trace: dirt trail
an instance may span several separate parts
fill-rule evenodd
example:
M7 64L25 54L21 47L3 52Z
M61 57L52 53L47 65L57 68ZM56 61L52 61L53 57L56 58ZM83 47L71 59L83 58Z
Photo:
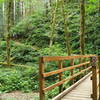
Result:
M14 92L12 93L8 93L0 94L0 100L39 100L39 94L37 93L26 93L18 92Z
M23 43L16 41L14 41L16 45L19 45L28 46L33 49L35 50L39 50L39 47L35 46L27 45Z

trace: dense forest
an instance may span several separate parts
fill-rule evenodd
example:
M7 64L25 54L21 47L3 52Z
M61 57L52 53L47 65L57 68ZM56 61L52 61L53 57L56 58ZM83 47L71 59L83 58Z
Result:
M39 100L38 94L39 88L38 76L39 74L38 70L39 62L39 57L44 56L65 56L82 55L93 54L100 55L100 0L0 0L0 94L4 93L8 93L16 91L28 92L28 93L32 92L37 94L33 97L35 100ZM47 100L48 100L58 94L58 88L56 88L51 91L47 92L47 97L46 95ZM48 77L47 80L47 86L54 83L53 81L57 79L52 77ZM48 71L56 69L55 67L50 68L51 64L52 66L56 66L56 63L53 63L49 64L48 62L49 69L47 66L46 69L47 73ZM71 82L69 82L65 84L64 88L66 88L70 86ZM71 73L67 72L64 74L67 76ZM65 65L68 66L70 62L66 62ZM9 99L10 100L18 100L16 99ZM79 63L76 60L75 63ZM8 99L4 99L4 100L8 100ZM78 71L77 69L76 72Z

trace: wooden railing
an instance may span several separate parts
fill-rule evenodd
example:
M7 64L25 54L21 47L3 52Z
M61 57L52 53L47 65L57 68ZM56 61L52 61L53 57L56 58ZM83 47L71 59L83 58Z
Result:
M56 57L40 57L39 73L40 89L39 94L40 92L40 100L45 100L45 92L49 91L49 90L53 89L58 86L59 86L59 93L62 92L63 88L63 84L68 81L73 81L73 84L75 79L75 78L79 76L80 78L82 77L81 74L86 74L91 71L90 70L92 67L93 69L93 74L95 69L93 68L95 67L90 66L90 64L92 61L94 56L92 55L86 55L84 56L69 56L63 57L65 56L61 57L62 56ZM59 82L56 83L48 87L45 86L46 78L53 75L57 74L58 74L59 78ZM57 62L59 63L58 68L58 69L53 71L47 72L45 72L45 63L50 62L54 61L52 62ZM65 72L66 71L70 71L71 74L70 77L66 77L66 79L63 79L63 72ZM64 67L63 65L63 61L70 61L70 65L72 66L68 66ZM74 73L74 69L77 69L78 67L79 71L80 72ZM78 58L79 62L79 63L74 65L75 60L77 60ZM94 86L95 88L95 83ZM91 61L90 59L91 57ZM94 79L94 76L93 77Z
M92 93L91 98L92 96L93 100L100 100L100 56L96 56L98 57L91 57L92 73L92 79L91 77L92 81Z

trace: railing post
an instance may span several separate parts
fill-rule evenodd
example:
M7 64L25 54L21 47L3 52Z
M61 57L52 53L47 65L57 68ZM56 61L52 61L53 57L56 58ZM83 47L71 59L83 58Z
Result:
M40 89L40 92L39 90L40 96L40 100L45 100L45 94L43 90L45 86L43 75L44 71L44 66L43 57L40 57L39 68L39 83L40 87L39 85Z
M97 100L97 74L96 61L96 57L94 55L92 58L91 56L91 60L92 72L92 96L93 100Z
M71 66L75 65L74 64L74 59L72 59L71 62ZM73 76L74 72L73 73L73 68L71 71L71 76ZM74 84L74 77L72 80L72 84Z
M84 67L86 70L87 66L87 65L85 65ZM84 58L84 62L86 62L86 58ZM87 73L87 71L85 71L85 76Z
M91 62L86 66L89 67L91 66ZM92 67L88 72L88 73L92 71ZM89 56L88 61L90 61L90 57Z
M99 100L100 100L100 56L98 56L98 62L99 74Z
M82 58L79 58L79 64L83 63L82 62ZM80 80L82 77L82 75L79 75ZM83 69L80 67L79 70L80 71Z
M63 62L61 60L59 63L59 69L62 69L63 67ZM60 94L63 90L63 85L60 85L59 88L59 92ZM62 79L62 73L59 73L59 81L63 80Z

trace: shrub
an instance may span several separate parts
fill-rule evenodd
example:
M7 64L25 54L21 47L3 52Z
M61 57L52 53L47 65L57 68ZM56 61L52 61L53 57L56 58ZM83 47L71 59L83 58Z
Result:
M39 51L41 57L42 56L67 56L67 53L65 51L64 46L63 48L60 44L56 44L52 46L47 48L44 48Z
M12 68L0 68L0 92L9 92L19 90L26 92L32 91L34 90L38 90L38 86L37 82L38 76L37 68L35 67L22 68L17 66L18 67Z

